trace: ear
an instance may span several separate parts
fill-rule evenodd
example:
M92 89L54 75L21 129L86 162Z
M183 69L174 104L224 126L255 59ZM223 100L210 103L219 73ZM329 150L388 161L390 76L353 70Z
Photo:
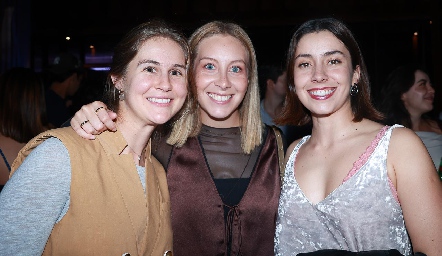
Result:
M358 65L357 64L353 72L352 83L353 84L355 84L356 83L357 85L360 79L360 66Z
M266 83L267 88L273 88L275 84L273 80L272 79L268 79L267 78Z
M123 79L120 79L116 76L115 75L111 75L111 78L112 82L114 85L116 89L121 90L123 89L123 85L121 81Z
M400 95L400 99L403 101L407 100L406 99L406 95L407 94L403 93Z

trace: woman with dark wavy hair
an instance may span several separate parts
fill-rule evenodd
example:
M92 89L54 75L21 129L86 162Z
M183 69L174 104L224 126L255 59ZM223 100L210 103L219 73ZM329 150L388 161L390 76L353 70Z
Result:
M442 159L442 122L433 118L429 115L433 109L433 105L435 96L435 91L430 79L427 71L418 64L413 63L398 67L389 74L384 85L381 90L380 110L386 115L385 123L389 125L397 123L413 130L421 138L428 150L437 169Z
M286 172L280 197L275 240L275 253L279 256L293 255L327 249L355 252L368 251L372 253L362 255L386 255L376 250L392 250L403 255L411 255L415 252L421 252L431 256L442 255L442 185L427 151L420 139L413 131L400 125L386 126L380 123L382 116L371 103L368 75L360 49L352 33L342 21L331 18L309 20L301 25L292 37L288 55L288 82L290 91L282 114L278 121L282 123L302 124L311 121L313 125L312 133L291 144L286 153Z

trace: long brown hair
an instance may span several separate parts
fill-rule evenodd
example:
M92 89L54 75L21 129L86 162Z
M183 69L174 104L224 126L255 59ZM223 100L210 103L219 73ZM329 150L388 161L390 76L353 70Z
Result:
M43 81L40 76L31 69L22 67L14 67L0 75L0 131L4 136L9 137L20 143L25 143L40 133L48 129L47 124L46 107Z

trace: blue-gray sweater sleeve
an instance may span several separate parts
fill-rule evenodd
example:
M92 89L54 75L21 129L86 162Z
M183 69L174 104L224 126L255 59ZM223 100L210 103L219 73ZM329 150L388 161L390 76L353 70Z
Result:
M41 255L53 227L63 216L69 207L71 174L70 158L67 150L60 140L53 138L49 138L33 150L16 171L5 186L0 195L0 255Z

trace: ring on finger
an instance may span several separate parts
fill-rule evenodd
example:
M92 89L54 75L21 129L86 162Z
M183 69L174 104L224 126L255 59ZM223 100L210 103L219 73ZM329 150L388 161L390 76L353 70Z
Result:
M96 114L99 110L104 109L104 108L105 107L102 106L98 107L95 111Z
M87 122L88 124L89 120L84 120L86 121L83 121L80 125L81 129Z

